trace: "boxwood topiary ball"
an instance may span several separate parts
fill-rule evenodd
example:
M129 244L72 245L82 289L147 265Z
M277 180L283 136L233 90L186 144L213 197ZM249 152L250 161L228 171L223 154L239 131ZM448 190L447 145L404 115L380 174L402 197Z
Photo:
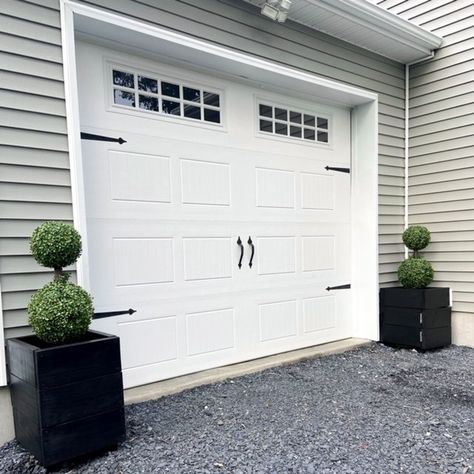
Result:
M70 225L59 222L50 221L44 223L34 230L32 236L30 246L33 256L40 265L57 269L62 268L72 264L81 256L82 244L80 234Z
M398 278L401 284L405 288L423 288L429 285L433 281L434 273L431 263L423 258L417 258L411 257L401 263L398 269Z
M50 343L61 343L71 341L78 338L87 332L92 319L93 309L92 299L88 293L80 287L67 281L68 274L59 279L47 284L33 295L28 306L29 322L37 336L44 341Z
M430 242L431 238L429 230L423 226L409 226L404 232L402 237L404 243L409 249L417 251L424 249Z

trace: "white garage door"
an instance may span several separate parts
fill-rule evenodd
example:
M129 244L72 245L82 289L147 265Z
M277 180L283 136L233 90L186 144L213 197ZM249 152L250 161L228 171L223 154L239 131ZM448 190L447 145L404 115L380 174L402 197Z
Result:
M125 386L133 386L214 367L352 336L350 290L326 291L326 287L350 283L350 175L324 168L350 166L350 111L291 96L291 89L275 92L257 85L251 86L86 44L78 43L78 77L82 132L126 140L126 144L94 140L82 140L90 287L98 313L134 308L137 312L96 320L93 327L121 336Z

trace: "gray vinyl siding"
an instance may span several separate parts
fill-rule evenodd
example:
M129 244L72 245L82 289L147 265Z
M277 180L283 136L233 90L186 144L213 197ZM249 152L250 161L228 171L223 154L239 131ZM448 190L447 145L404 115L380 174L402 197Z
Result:
M0 187L0 215L2 219L0 233L0 276L2 288L6 338L27 331L26 305L33 291L51 278L49 272L35 264L28 251L28 236L43 219L72 220L72 212L66 130L58 0L1 0L0 5L0 127ZM257 9L242 1L194 0L142 0L94 0L83 3L125 15L264 58L373 91L379 94L380 154L379 158L380 278L382 285L396 282L396 267L403 255L400 235L403 229L404 195L404 70L401 64L290 22L281 26L261 16Z
M435 272L435 286L450 286L453 290L454 328L455 342L474 344L474 243L474 5L472 0L435 0L426 2L422 0L401 1L391 9L401 16L443 37L443 44L432 60L412 66L410 70L410 134L409 165L409 223L426 225L432 232L433 241L425 255L433 262Z

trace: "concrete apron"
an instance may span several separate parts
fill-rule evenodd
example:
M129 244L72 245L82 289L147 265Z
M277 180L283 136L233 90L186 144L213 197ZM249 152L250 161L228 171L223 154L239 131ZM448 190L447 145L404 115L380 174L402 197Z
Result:
M364 339L350 338L343 340L283 353L245 362L203 371L125 390L124 395L126 404L131 404L159 398L199 386L213 383L257 372L277 366L290 364L316 357L340 353L368 344L370 341ZM1 387L0 392L0 446L14 438L14 429L9 387Z
M371 341L364 339L350 338L334 342L260 358L249 361L203 371L162 381L132 388L125 390L125 404L131 404L159 398L199 386L213 383L257 372L277 366L290 364L312 358L341 353L367 344Z

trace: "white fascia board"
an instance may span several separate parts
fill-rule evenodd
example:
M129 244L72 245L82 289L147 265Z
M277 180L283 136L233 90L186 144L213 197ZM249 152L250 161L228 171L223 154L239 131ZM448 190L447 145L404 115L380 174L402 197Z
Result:
M413 48L419 50L427 55L433 50L439 48L444 38L419 27L402 18L364 0L307 0L307 1L336 15L342 16L356 22L366 28L392 38Z

